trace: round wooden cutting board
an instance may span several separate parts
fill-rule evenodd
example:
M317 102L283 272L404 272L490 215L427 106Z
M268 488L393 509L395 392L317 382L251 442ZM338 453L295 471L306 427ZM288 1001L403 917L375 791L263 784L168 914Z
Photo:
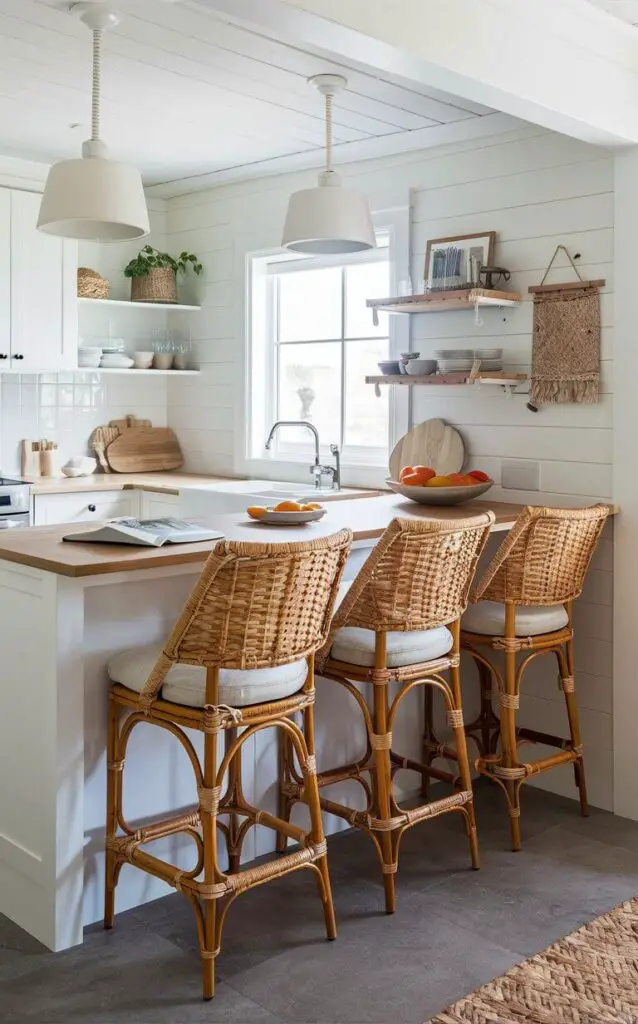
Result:
M389 466L391 479L398 481L401 469L405 466L423 465L434 469L439 476L460 471L465 461L465 451L462 438L458 431L440 419L433 418L414 426L396 445L390 457Z

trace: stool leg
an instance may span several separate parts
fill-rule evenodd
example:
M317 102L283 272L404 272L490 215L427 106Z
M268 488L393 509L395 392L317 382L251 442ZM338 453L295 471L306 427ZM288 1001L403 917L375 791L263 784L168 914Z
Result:
M240 871L240 864L241 846L238 841L239 815L230 812L229 817L227 845L228 849L228 855L229 873L234 874ZM236 805L242 796L241 783L241 762L242 752L241 747L230 761L228 768L228 795L231 803ZM225 731L225 751L227 755L237 739L238 731L235 727Z
M515 709L501 702L500 715L504 768L511 769L519 767L517 752L516 723ZM505 782L506 789L513 850L517 853L521 848L520 811L519 797L520 781L509 780ZM505 664L505 675L504 679L505 693L510 697L516 697L516 653L507 649L504 656ZM506 602L505 636L511 638L515 637L515 605Z
M117 860L115 852L108 847L108 839L115 836L117 832L117 818L119 799L121 774L118 757L119 750L118 733L118 721L119 717L118 708L113 698L109 697L107 733L107 799L106 832L107 845L105 859L105 895L104 928L109 930L113 927L115 904L115 892L118 870Z
M424 766L429 768L434 760L434 756L431 745L434 741L433 706L433 694L430 687L424 687L424 729L422 758ZM429 803L430 787L430 777L427 773L423 773L421 785L421 794L425 801Z
M304 788L311 818L311 834L313 842L317 844L325 843L325 839L317 778L315 747L314 704L310 704L305 708L303 713L305 740L308 756L306 764L302 769L304 780ZM319 873L317 880L320 896L323 904L326 932L329 941L337 938L337 930L328 863L327 848L325 853L316 863ZM309 670L314 673L314 666L311 662Z
M391 817L391 760L387 725L388 709L388 686L386 680L374 682L374 719L375 736L371 737L375 767L375 788L378 804L378 817L383 821L389 821ZM384 829L380 835L379 840L381 851L386 913L394 913L396 908L395 877L397 869L396 853L391 832ZM386 633L377 633L375 648L375 670L386 672Z
M493 716L491 697L492 675L486 665L481 662L476 661L479 676L480 694L480 726L482 750L481 752L483 756L488 756L491 752L491 739L490 722Z
M450 680L454 703L454 711L461 711L461 720L453 723L460 779L463 790L473 793L471 773L468 759L467 742L462 716L462 700L460 674L460 666L450 667ZM477 871L480 867L480 858L473 797L466 807L466 817L472 867ZM454 639L453 652L458 653L459 649L460 619L448 626Z
M575 691L572 641L568 640L565 645L565 649L557 652L563 690L565 698L572 745L579 755L578 760L574 761L575 782L579 790L581 813L585 817L589 816L589 810L587 794L578 708Z
M201 795L199 808L204 857L203 880L206 885L212 885L217 882L219 873L217 857L217 816L218 808L214 794L216 785L217 763L217 734L209 732L204 735L203 787L207 797L205 801ZM215 990L215 958L218 952L216 937L216 900L210 897L203 899L203 940L200 944L200 952L202 963L203 999L208 1000L213 998ZM216 683L219 669L208 669L208 673L214 674Z
M286 791L286 787L291 781L290 765L294 756L293 747L288 735L283 729L277 729L278 756L278 818L289 823L293 803L292 799ZM276 839L276 851L282 854L286 852L288 844L288 838L285 833L277 832Z

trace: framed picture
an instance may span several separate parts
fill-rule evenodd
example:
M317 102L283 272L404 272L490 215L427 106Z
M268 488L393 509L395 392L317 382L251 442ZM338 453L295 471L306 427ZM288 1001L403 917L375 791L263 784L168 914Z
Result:
M479 286L480 282L479 274L481 266L493 264L496 232L490 231L481 233L429 240L427 244L424 275L427 291L438 291L464 289Z

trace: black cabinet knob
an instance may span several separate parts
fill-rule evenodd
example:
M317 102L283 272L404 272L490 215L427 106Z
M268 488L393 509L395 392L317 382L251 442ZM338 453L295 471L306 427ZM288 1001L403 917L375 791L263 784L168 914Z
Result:
M94 504L89 504L88 507L88 511L93 512L97 511L96 510L96 505Z
M24 359L24 355L22 354L15 354L14 353L13 358L17 360L22 360Z
M0 353L0 360L4 360L8 359L8 355L5 353Z

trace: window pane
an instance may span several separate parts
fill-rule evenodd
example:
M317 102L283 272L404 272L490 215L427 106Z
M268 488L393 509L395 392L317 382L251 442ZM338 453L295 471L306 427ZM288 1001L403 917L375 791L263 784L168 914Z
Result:
M344 444L366 447L375 447L388 448L388 387L381 388L381 398L376 398L374 386L365 383L365 376L378 374L377 362L388 358L388 338L350 342L345 343L346 357L346 387Z
M346 337L360 337L385 336L389 334L388 313L379 313L379 326L375 327L372 321L372 311L366 307L366 299L389 297L389 264L386 260L349 266L346 270Z
M342 338L342 276L340 268L329 268L317 270L301 271L282 275L279 279L279 341L299 341Z
M341 432L341 342L318 344L291 344L278 346L279 364L279 391L278 418L296 420L302 419L311 423L318 429L323 445L340 442ZM307 448L312 442L309 432L300 428L288 428L281 434L280 447L289 443L303 443Z

